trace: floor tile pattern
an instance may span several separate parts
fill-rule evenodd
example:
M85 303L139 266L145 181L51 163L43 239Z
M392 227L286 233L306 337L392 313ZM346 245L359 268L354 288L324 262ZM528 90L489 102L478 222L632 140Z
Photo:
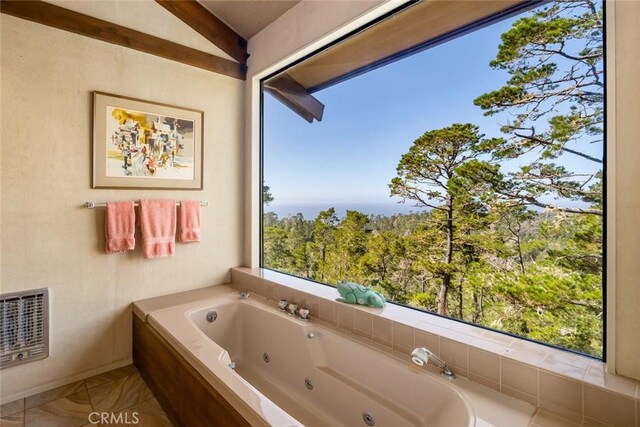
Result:
M5 404L0 407L0 427L73 427L108 426L165 427L173 426L133 365L127 366L29 397Z

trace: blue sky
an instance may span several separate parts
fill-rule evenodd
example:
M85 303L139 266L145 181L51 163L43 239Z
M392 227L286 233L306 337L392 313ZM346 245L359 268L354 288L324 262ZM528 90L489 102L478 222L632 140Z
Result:
M389 197L388 184L395 175L397 163L414 141L426 131L447 126L456 122L478 124L487 137L501 136L498 123L504 116L484 117L482 111L473 104L473 99L486 92L501 87L509 76L505 72L491 69L488 64L495 57L501 34L508 29L516 18L511 18L313 94L325 105L323 121L309 124L269 95L264 96L264 177L275 198L269 209L281 215L304 211L305 204L329 207L333 205L396 204L400 199ZM412 203L408 202L406 207L398 206L398 212L406 212ZM592 148L597 155L602 150L600 145ZM504 167L514 168L514 164Z

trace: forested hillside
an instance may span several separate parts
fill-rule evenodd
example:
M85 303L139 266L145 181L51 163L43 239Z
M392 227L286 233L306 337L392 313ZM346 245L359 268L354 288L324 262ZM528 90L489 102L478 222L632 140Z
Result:
M389 216L368 215L351 209L341 218L330 205L315 218L304 218L302 214L280 218L268 209L278 190L264 187L263 266L334 285L344 279L376 287L392 301L596 356L603 354L603 120L604 98L602 2L594 0L554 1L523 14L502 36L494 61L487 65L509 76L502 86L487 93L474 95L478 113L494 117L501 127L501 135L485 135L474 123L460 123L452 116L450 126L424 131L398 161L396 175L389 184L389 195L420 208L421 213Z
M524 213L515 216L508 212L493 212L484 217L480 227L469 229L456 245L451 265L443 262L446 246L440 223L429 213L390 216L368 216L352 210L341 220L330 207L313 220L306 220L300 215L277 220L273 214L267 214L264 233L264 266L330 284L347 279L373 286L381 291L392 301L435 312L439 312L438 303L443 275L450 274L453 279L447 294L445 315L594 355L602 355L601 222L598 217L548 213Z

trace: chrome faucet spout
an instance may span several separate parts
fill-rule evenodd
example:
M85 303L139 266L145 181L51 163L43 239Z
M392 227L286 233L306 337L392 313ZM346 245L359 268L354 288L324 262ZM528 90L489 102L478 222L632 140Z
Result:
M444 369L448 366L446 362L434 354L432 352L429 359L434 362L439 368Z

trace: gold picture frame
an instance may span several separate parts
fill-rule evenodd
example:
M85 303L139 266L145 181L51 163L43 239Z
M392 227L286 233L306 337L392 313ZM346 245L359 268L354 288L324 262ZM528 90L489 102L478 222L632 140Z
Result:
M93 149L92 188L119 188L203 190L204 111L94 91L93 96Z

